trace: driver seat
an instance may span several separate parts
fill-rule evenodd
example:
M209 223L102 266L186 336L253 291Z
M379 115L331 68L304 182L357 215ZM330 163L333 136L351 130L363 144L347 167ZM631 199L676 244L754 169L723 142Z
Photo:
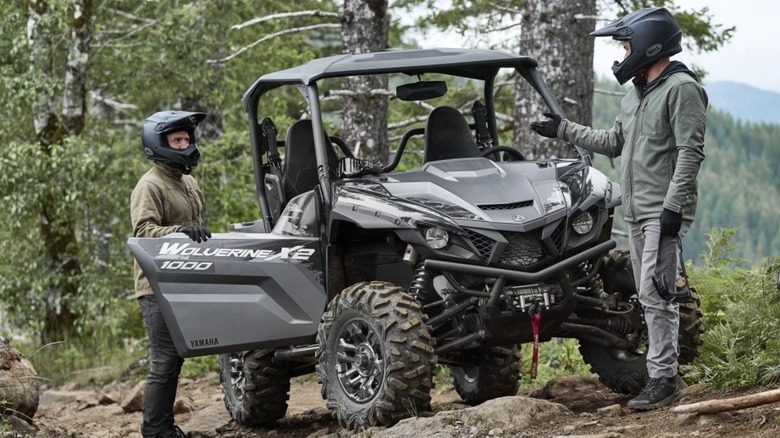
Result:
M314 189L318 183L317 166L312 125L312 120L304 119L295 122L287 131L285 139L285 150L282 179L283 188L286 200L288 201L300 194ZM338 158L332 144L327 135L325 135L326 148L328 157L329 173L331 179L336 179L338 166Z
M434 109L430 114L426 123L425 136L424 162L458 158L469 158L480 157L480 151L473 137L472 132L465 118L460 111L452 107L442 106Z

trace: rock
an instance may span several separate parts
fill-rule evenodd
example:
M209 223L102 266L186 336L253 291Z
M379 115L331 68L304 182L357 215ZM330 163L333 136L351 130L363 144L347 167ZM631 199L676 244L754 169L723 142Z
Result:
M455 436L486 436L493 430L493 436L516 436L532 426L544 422L550 421L562 415L572 415L571 411L562 405L543 400L520 396L512 396L490 400L478 406L454 411L443 411L431 417L415 417L403 420L390 429L371 428L366 431L366 435L375 438L392 438L416 436L438 438L447 438Z
M72 403L91 399L96 397L94 392L90 391L47 390L40 394L40 405L51 405L57 403Z
M568 400L572 399L577 395L583 396L606 389L598 380L598 378L591 376L586 377L580 376L567 376L550 380L541 391L540 398L549 400L562 399Z
M614 404L608 406L597 409L597 413L603 416L612 417L617 417L622 415L622 408L620 404Z
M173 411L174 415L180 415L178 414L188 413L193 411L193 407L191 403L187 400L177 399L174 404Z
M37 429L30 424L23 420L15 416L9 416L7 420L8 424L13 431L20 436L26 436L33 435L37 433ZM10 436L16 436L15 434Z
M136 384L124 398L121 403L121 406L124 412L128 413L141 411L143 408L143 400L146 381L142 380Z
M189 438L212 438L217 437L221 434L217 430L228 424L232 420L224 406L216 405L212 405L193 413L190 420L180 426Z
M30 422L37 411L39 403L39 384L36 371L30 362L17 350L10 345L7 339L0 337L0 400L5 401L0 408L0 416L16 416Z

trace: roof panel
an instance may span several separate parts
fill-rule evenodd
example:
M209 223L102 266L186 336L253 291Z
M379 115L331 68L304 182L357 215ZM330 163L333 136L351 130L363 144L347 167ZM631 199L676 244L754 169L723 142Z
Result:
M373 74L404 73L411 75L426 73L441 73L477 79L485 79L495 74L496 68L507 67L537 66L537 62L532 58L499 51L472 49L436 48L432 49L398 50L349 55L340 55L315 59L300 66L263 75L247 91L246 95L252 94L257 87L265 89L284 84L308 84L323 78Z

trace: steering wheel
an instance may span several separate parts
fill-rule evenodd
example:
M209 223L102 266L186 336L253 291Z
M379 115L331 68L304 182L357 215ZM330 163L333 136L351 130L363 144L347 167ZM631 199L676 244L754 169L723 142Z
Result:
M496 153L501 152L505 152L515 159L511 161L525 161L524 157L521 152L511 147L505 146L496 146L483 150L480 155L482 157L487 157ZM496 154L494 160L498 158Z

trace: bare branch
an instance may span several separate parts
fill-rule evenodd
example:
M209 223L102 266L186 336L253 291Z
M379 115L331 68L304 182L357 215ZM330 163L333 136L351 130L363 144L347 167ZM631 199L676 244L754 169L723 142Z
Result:
M494 29L489 30L488 33L492 33L503 32L503 31L511 29L515 27L521 26L522 24L521 22L517 22L506 26Z
M422 116L417 116L397 122L388 125L388 129L396 129L401 128L412 125L418 123L427 121L428 115L420 115Z
M232 26L230 30L239 30L245 27L264 22L282 18L286 18L303 16L316 17L331 17L340 18L340 14L332 12L317 10L310 10L306 11L298 11L286 13L282 13L274 14L262 17L257 17L251 20Z
M124 103L108 97L106 97L94 91L90 91L91 97L95 102L99 102L115 110L120 111L125 111L136 110L138 109L137 105L133 104Z
M224 63L229 61L243 53L268 40L277 37L288 34L301 32L321 28L340 28L341 24L329 23L320 24L294 28L288 29L264 36L264 37L248 45L241 48L232 54L224 58L215 60L211 59L206 61L206 63L213 64Z
M677 406L671 409L671 412L678 413L687 413L710 414L743 409L747 408L780 401L780 388L759 393L734 398L710 400L696 403Z
M514 14L522 14L522 11L518 9L511 8L504 6L491 2L489 2L489 6L490 5L497 9L502 11L507 12Z
M108 12L136 21L144 22L148 24L152 24L156 23L156 20L136 16L136 15L132 14L112 8L107 8Z

